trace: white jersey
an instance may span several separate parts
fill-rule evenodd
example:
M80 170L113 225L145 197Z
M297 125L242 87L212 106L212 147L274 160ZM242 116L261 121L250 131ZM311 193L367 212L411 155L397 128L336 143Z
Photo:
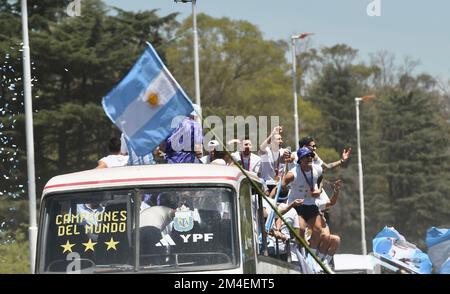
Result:
M200 158L200 160L203 164L207 164L211 163L211 158L209 154L207 155L206 155Z
M315 202L319 209L319 211L322 211L326 209L326 204L330 202L330 200L325 190L323 188L322 191L319 197L315 199Z
M316 168L321 175L323 172L322 163L323 165L323 160L318 156L316 156L313 160L313 164Z
M101 161L106 164L106 165L108 168L112 167L116 167L123 166L127 165L129 157L124 155L109 155L105 157L104 157L99 160L99 162Z
M241 162L242 167L246 170L248 170L257 174L260 172L261 161L261 157L255 154L251 153L249 158L244 158L243 154L241 159L241 152L238 152L238 151L231 154L234 160L238 162ZM247 168L250 166L250 169Z
M276 185L276 176L281 177L284 171L284 165L285 167L283 155L285 149L281 148L276 152L272 152L271 148L268 146L261 155L260 177L265 181L267 185Z
M153 206L140 211L140 227L150 226L155 227L162 230L171 222L174 214L174 210L170 208L163 206Z
M291 187L288 198L288 203L290 203L297 199L304 199L303 205L316 205L315 200L312 196L311 188L314 189L318 189L317 181L321 173L313 163L311 170L303 173L300 165L298 165L289 171L294 177L294 181L290 183ZM310 178L312 173L312 179ZM309 185L312 184L312 187Z

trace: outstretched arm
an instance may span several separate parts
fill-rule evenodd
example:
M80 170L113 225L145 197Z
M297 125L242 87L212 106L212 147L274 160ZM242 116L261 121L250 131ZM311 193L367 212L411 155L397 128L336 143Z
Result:
M343 181L339 179L335 181L334 186L333 193L329 203L326 204L326 207L327 209L335 205L337 201L339 194L340 191L343 185Z
M342 154L342 158L338 161L330 163L323 163L322 166L325 169L332 169L343 164L349 160L351 152L351 146L348 150L344 149Z
M269 144L269 142L274 135L282 132L282 126L276 126L270 134L260 146L260 153L262 154L266 153L265 149Z

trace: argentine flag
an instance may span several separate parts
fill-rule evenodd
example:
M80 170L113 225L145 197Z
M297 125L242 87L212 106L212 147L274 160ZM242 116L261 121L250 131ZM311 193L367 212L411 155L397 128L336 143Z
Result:
M404 236L399 233L395 228L386 226L377 234L373 240L373 252L384 257L401 266L407 268L416 273L423 274L430 274L432 271L432 265L430 259L427 254L423 253L417 246L407 241Z
M167 69L150 43L147 43L148 47L122 81L103 98L102 105L105 112L110 119L122 132L137 155L142 156L152 152L170 133L176 126L171 121L178 116L188 116L193 110L192 104L185 93Z
M434 269L439 273L446 274L450 274L450 229L432 227L427 230L426 237L426 244L428 248L428 254L433 264Z

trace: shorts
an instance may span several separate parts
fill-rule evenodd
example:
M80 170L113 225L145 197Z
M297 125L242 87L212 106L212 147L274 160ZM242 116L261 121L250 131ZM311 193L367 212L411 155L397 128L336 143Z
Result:
M295 207L295 211L296 210L298 215L303 217L303 219L307 221L312 218L315 217L320 214L318 207L315 205L302 205Z

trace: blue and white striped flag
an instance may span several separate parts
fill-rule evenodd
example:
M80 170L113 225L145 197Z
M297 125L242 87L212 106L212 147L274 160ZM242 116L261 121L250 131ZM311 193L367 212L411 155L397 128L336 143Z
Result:
M148 46L131 70L120 83L103 98L102 103L105 112L110 119L122 132L137 155L142 156L149 153L157 147L170 133L177 126L172 124L173 117L182 116L188 116L193 110L192 104L188 97L167 69L150 43L146 43Z
M373 240L373 252L384 257L401 266L407 268L416 273L423 274L430 274L432 271L432 265L430 259L427 254L423 253L417 246L407 241L404 236L399 233L395 228L386 226L377 234Z
M450 229L432 227L427 230L426 237L426 244L428 248L428 254L433 264L433 266L436 272L441 273L450 274Z

